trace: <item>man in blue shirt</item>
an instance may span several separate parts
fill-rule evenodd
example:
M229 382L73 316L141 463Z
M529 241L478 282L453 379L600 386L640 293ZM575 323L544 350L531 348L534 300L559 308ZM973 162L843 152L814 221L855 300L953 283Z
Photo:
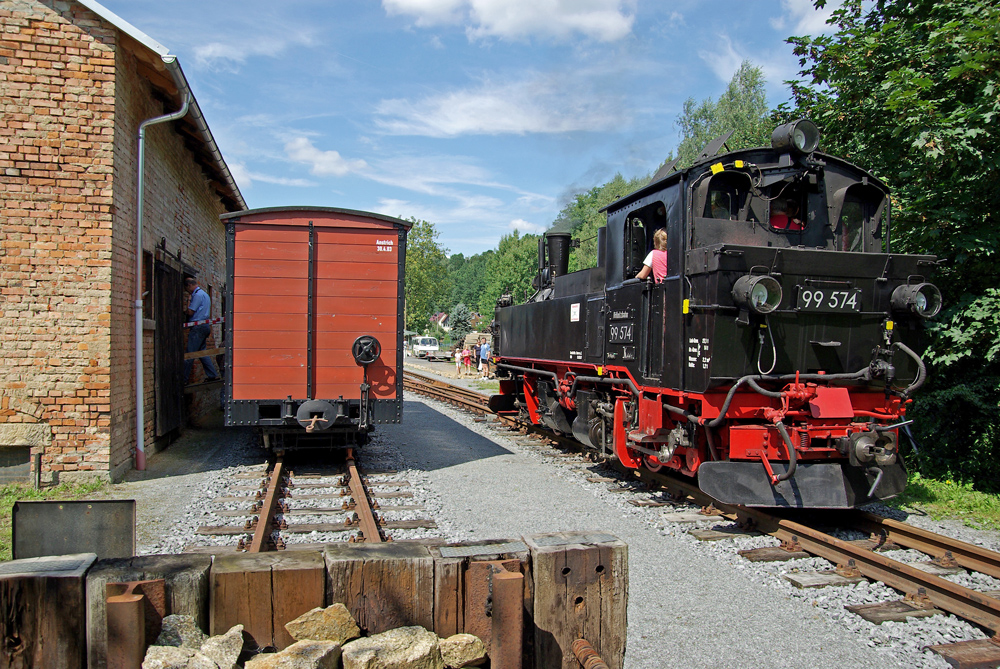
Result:
M211 300L208 294L200 288L196 279L189 277L185 279L185 291L190 294L189 305L185 312L188 322L210 319L211 305ZM208 324L190 326L187 343L187 353L203 350L212 327ZM218 380L219 375L210 355L199 358L205 370L206 382ZM185 359L184 364L184 384L189 381L193 365L194 359Z
M489 341L484 338L480 351L482 363L482 372L483 374L482 378L489 378L490 372L490 359L491 347Z

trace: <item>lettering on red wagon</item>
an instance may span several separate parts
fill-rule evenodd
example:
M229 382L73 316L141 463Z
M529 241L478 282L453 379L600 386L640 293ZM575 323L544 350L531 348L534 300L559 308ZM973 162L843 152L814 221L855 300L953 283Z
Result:
M377 246L377 252L393 252L394 241L391 239L382 240L377 238L376 242Z

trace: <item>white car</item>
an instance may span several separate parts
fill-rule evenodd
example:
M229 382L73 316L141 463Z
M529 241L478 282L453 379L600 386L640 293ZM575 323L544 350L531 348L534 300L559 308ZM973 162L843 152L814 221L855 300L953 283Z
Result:
M429 360L440 359L450 359L450 352L448 351L441 353L437 339L433 337L413 337L411 347L411 355L418 358L425 358Z

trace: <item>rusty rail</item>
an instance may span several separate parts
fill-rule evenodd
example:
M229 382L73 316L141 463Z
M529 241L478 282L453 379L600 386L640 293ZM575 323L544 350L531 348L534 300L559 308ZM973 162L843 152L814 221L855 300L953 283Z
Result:
M942 557L949 553L961 567L1000 579L1000 554L974 545L944 536L887 518L883 518L867 512L856 511L855 516L848 521L852 526L867 532L884 536L886 540L907 548L914 549L936 558Z
M615 467L645 482L660 486L679 498L689 497L699 505L713 504L729 518L753 523L757 529L784 541L797 541L803 551L825 558L835 564L852 566L867 578L882 582L906 594L925 595L934 606L988 629L1000 636L1000 600L927 573L909 565L886 557L867 548L857 546L796 522L779 517L756 508L738 507L722 504L705 494L693 483L645 470L628 470L616 462ZM950 554L961 567L1000 578L1000 554L888 519L856 511L853 516L846 513L843 522L879 534L899 545L918 550L934 557ZM473 406L474 411L490 411L480 406ZM448 386L443 382L435 381L434 386Z
M362 535L366 543L382 543L382 537L363 482L357 468L352 449L348 449L347 454L348 484L355 503L355 510Z
M406 371L404 375L404 388L442 400L456 404L476 412L485 413L492 413L488 406L488 398L480 393L446 383L432 378Z
M685 493L701 504L712 503L730 518L750 519L757 529L782 541L796 540L801 546L801 550L826 559L837 565L852 564L865 577L882 582L903 593L915 595L923 591L934 606L993 631L994 635L1000 633L1000 601L977 591L956 584L880 554L839 539L791 520L784 519L756 508L737 507L714 501L695 486L663 475L633 469L640 480L658 483L671 490ZM961 556L960 542L890 521L887 526L895 530L900 539L899 544L905 546L910 537L922 537L929 550L932 545L943 554L945 545ZM982 554L992 552L972 547L985 567L1000 560L1000 555L994 554L987 560ZM979 571L972 558L963 558L967 567Z
M272 471L267 491L259 514L252 541L248 552L265 552L270 550L270 537L275 516L284 473L283 466L283 458L279 456Z

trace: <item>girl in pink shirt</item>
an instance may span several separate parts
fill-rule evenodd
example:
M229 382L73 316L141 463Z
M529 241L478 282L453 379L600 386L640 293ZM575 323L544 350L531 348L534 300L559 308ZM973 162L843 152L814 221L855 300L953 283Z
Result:
M637 275L637 279L645 279L652 273L655 283L661 283L667 274L667 232L663 227L654 232L653 241L654 248L643 261L643 267Z

